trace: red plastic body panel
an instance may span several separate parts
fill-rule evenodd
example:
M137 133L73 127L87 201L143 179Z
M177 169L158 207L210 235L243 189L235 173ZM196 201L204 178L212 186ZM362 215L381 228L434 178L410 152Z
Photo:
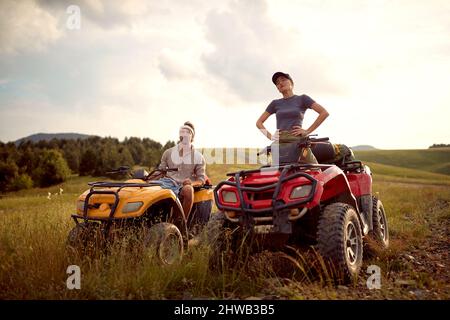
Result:
M362 195L370 194L372 187L372 179L370 174L364 173L351 173L345 174L338 166L332 166L324 170L317 169L302 171L313 177L317 182L315 190L312 190L314 196L311 201L306 203L301 207L313 208L321 203L344 193L349 196L350 200L356 209L358 210L356 198ZM252 187L260 187L276 183L279 179L280 175L280 170L267 171L252 173L241 180L241 186ZM266 191L255 193L247 191L243 191L243 201L255 209L271 208L274 188ZM281 200L285 203L294 202L301 199L290 199L290 195L293 189L301 185L312 184L306 177L299 177L288 181L284 182L280 190L277 200ZM236 187L225 185L220 188L218 195L219 202L224 205L238 209L240 208L240 203ZM238 203L223 202L222 192L223 190L235 192ZM230 177L229 181L234 181L234 177Z

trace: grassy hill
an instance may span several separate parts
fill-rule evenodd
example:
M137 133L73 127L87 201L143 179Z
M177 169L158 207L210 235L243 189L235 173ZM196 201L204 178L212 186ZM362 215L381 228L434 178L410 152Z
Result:
M370 145L356 145L358 146L353 146L350 148L354 151L365 151L376 150L378 149Z
M395 182L412 183L425 184L446 185L450 186L450 176L445 174L434 173L432 172L415 169L406 168L393 166L370 162L365 161L364 163L368 165L373 173L373 177L374 181L388 181Z
M356 158L365 161L392 166L415 169L448 175L450 175L450 148L432 148L434 149L411 150L382 150L360 151L354 151Z

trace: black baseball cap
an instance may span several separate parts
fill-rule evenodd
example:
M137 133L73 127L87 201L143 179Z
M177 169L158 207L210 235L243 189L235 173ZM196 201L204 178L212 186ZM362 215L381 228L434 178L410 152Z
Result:
M276 86L276 81L278 77L283 76L288 79L293 83L293 81L290 75L286 73L280 72L275 72L272 77L272 81Z

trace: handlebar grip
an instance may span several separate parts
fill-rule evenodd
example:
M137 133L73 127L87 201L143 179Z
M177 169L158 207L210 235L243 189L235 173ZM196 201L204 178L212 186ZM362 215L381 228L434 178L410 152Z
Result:
M328 142L329 140L329 138L328 137L324 137L324 138L311 139L311 142Z

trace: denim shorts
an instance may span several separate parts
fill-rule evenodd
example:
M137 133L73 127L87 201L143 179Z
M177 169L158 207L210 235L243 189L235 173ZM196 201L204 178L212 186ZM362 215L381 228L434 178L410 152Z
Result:
M165 177L160 179L157 181L161 182L161 188L168 189L172 190L177 197L179 192L181 188L181 187L175 180Z

